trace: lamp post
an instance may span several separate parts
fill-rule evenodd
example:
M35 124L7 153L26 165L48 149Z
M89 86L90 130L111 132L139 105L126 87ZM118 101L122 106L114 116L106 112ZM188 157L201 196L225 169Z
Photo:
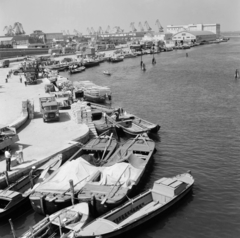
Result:
M156 61L154 57L155 44L153 44L152 47L153 53L152 64L156 64Z
M141 60L140 65L142 68L143 61L142 60L143 48L142 50L143 46L141 45L140 49L141 47Z

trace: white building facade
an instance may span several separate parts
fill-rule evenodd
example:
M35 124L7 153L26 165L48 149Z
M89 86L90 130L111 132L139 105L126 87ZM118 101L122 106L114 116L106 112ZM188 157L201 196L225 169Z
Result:
M220 24L216 23L212 23L214 24L198 24L180 25L168 25L166 28L166 32L170 33L175 34L179 32L186 31L204 31L208 31L213 33L217 35L217 38L221 37L220 36Z
M204 42L215 41L217 37L218 36L214 33L209 31L182 31L173 35L172 39L176 42L195 42L199 43Z

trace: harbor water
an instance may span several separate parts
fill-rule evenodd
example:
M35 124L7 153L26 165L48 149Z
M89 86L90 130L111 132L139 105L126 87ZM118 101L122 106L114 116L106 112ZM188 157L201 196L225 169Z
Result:
M99 85L111 87L114 107L120 107L147 120L162 125L159 134L155 138L157 151L138 192L143 191L151 187L154 181L162 177L170 177L191 170L196 182L192 193L168 211L136 229L128 233L123 237L154 238L160 237L169 238L210 238L225 238L240 237L240 136L240 79L236 80L234 76L236 69L240 69L240 38L233 38L227 43L205 45L185 50L176 50L155 55L157 65L151 65L152 55L143 55L143 61L147 67L144 73L140 68L140 57L127 59L122 62L114 64L106 62L97 67L91 68L82 73L69 76L67 72L62 73L74 81L83 80L89 80ZM18 236L43 217L26 208L20 213L11 218ZM12 237L9 222L3 220L0 224L0 238ZM111 71L112 75L108 77L101 72L105 70Z

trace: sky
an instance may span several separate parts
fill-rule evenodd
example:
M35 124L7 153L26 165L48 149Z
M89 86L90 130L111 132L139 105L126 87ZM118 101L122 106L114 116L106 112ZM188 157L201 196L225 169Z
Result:
M87 27L93 27L96 31L101 26L105 32L109 24L111 29L118 25L126 31L131 31L130 23L134 22L136 28L139 29L139 21L143 24L146 20L153 30L157 31L156 20L158 19L164 28L168 25L177 25L199 23L219 23L221 26L221 31L240 31L240 0L0 0L0 35L6 34L3 30L5 26L13 25L16 22L20 22L25 30L26 34L30 34L35 30L41 30L46 33L59 32L68 30L72 34L74 29L84 34L87 33Z

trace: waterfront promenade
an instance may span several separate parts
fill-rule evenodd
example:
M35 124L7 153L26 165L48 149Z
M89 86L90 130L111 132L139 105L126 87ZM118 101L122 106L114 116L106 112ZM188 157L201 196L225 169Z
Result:
M46 160L53 155L59 152L67 150L72 147L75 147L76 141L80 141L84 143L89 139L89 129L87 125L83 124L76 124L71 118L71 110L60 110L60 122L54 122L44 123L39 108L39 97L42 95L46 95L44 92L44 84L48 83L48 79L39 79L37 85L31 85L25 86L24 79L20 84L20 76L12 76L8 81L8 83L5 82L6 76L9 70L15 68L18 63L11 63L10 68L0 69L0 124L8 125L20 117L22 112L22 101L29 99L34 102L34 119L28 121L18 130L19 140L15 145L11 146L12 154L13 154L19 149L19 145L23 146L23 150L24 162L11 168L12 172L9 172L10 177L29 169L34 165L36 165ZM0 183L3 178L1 174L5 171L6 167L4 154L0 153Z

